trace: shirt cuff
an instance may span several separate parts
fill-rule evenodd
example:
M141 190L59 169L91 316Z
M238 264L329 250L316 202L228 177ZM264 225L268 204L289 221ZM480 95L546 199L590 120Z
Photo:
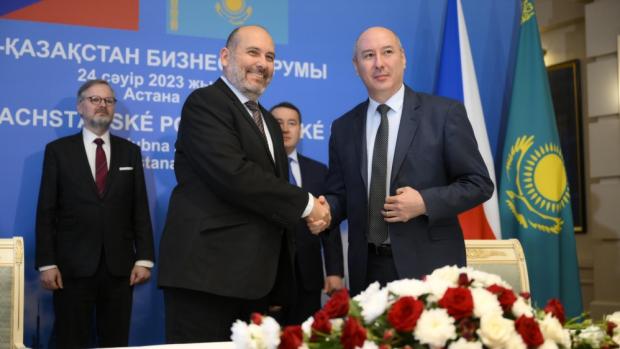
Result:
M314 197L311 195L313 194L308 193L309 199L306 207L302 214L301 218L305 218L308 216L309 216L313 209L314 205Z
M45 266L39 267L39 272L43 272L44 271L54 269L58 267L55 265L49 265Z
M135 266L140 266L148 268L153 268L154 264L154 262L147 260L139 260L135 262Z

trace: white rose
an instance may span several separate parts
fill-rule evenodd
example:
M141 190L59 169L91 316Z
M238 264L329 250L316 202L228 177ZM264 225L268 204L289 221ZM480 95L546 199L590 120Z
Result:
M266 316L262 319L261 327L266 348L273 349L277 348L280 343L280 327L278 323L272 317Z
M503 310L498 300L496 295L487 290L483 288L470 288L474 304L473 312L476 317L480 318L484 316L489 314L496 313L500 315L503 314Z
M460 274L466 272L465 268L460 268L456 266L445 266L440 268L436 269L428 276L427 275L426 281L437 280L442 280L448 282L450 287L458 286L458 279Z
M308 337L310 337L312 333L312 329L311 328L314 320L313 316L310 316L309 318L302 323L301 327L304 334Z
M264 334L261 327L260 326L253 323L252 323L248 326L250 337L250 348L263 349L267 349Z
M516 300L512 307L512 311L515 317L518 318L523 315L527 317L533 317L533 312L531 306L521 297L517 297L517 302Z
M583 329L579 334L577 338L588 343L592 346L596 348L600 346L600 343L605 339L605 333L598 327L593 325Z
M447 340L456 338L456 329L454 325L454 319L449 315L445 309L438 308L423 311L418 321L413 335L423 344L428 344L435 347L444 347Z
M620 326L620 311L617 311L610 315L607 315L606 320L607 321L612 322L619 326Z
M512 289L512 286L510 285L497 275L489 273L474 269L472 269L467 273L472 281L472 286L477 287L481 287L485 288L490 286L494 284L507 288Z
M508 349L527 349L527 347L522 338L519 334L515 331L508 341L507 342L505 348Z
M253 347L251 343L250 334L248 324L240 320L236 320L233 324L231 330L232 334L231 335L231 339L233 342L236 349L249 349Z
M565 348L570 348L571 346L570 333L563 328L561 324L557 318L550 314L546 314L544 319L541 321L539 321L540 328L543 335L546 340L551 340Z
M332 327L332 331L336 332L340 332L342 327L344 323L344 319L342 318L335 318L337 319L332 319L330 320Z
M354 298L362 308L362 313L365 323L369 323L373 321L378 317L384 313L388 305L388 289L386 288L380 289L379 282L374 282L364 291Z
M558 345L552 340L545 340L543 344L542 345L537 348L539 349L558 349Z
M504 348L515 334L514 323L513 321L505 318L499 313L490 313L481 317L480 324L480 328L476 331L485 345L490 348Z
M426 294L430 292L429 286L425 282L415 279L403 279L388 283L387 287L390 292L400 297L406 296L410 296L418 298L420 296Z
M362 349L378 349L379 347L374 342L366 340L361 348ZM361 347L356 347L356 349L359 348Z
M615 327L617 328L614 328L612 339L617 345L620 345L620 327Z
M469 342L464 338L460 337L458 341L454 342L451 343L448 347L448 349L483 349L482 343L481 343L477 341L473 342Z

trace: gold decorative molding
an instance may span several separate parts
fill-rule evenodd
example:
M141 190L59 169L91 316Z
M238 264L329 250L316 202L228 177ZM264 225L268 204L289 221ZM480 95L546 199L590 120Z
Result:
M466 251L467 258L484 259L485 259L493 257L503 257L507 256L507 253L503 251L484 249L486 248L467 248Z

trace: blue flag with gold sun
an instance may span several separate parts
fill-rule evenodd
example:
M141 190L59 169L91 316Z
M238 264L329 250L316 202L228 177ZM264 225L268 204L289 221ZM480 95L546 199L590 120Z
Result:
M267 1L245 0L166 0L167 18L166 25L168 34L174 34L219 39L226 39L229 33L235 28L242 25L258 24L267 28L277 44L288 44L288 0L273 0Z
M574 316L581 314L582 306L569 188L555 120L547 73L544 65L539 33L533 3L527 0L522 0L522 14L512 94L503 153L500 183L500 212L503 238L518 238L524 247L529 274L532 298L535 305L543 307L550 298L559 298L565 306L568 314Z

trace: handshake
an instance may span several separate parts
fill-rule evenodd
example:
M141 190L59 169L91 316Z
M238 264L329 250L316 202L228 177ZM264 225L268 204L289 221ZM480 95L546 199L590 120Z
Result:
M321 195L319 198L314 197L314 205L312 210L309 215L305 217L306 222L309 229L313 234L317 235L328 228L330 226L331 220L330 207L325 197Z

